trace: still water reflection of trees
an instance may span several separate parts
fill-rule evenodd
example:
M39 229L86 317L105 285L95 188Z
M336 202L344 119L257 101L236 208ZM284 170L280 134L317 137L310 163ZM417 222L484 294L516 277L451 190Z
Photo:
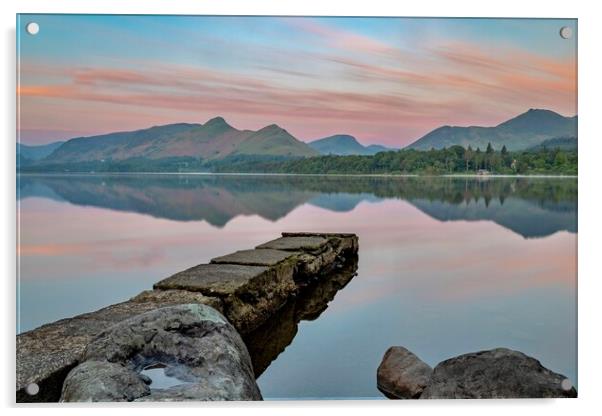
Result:
M334 211L344 212L352 210L362 201L377 202L389 199L397 199L407 201L428 215L440 221L472 220L485 220L492 221L525 237L542 237L561 230L577 232L577 180L573 178L494 178L404 177L229 175L57 175L44 176L24 175L18 179L18 198L25 198L34 196L61 200L79 205L92 206L139 213L180 221L205 221L220 228L238 215L257 215L274 222L301 205L310 204Z

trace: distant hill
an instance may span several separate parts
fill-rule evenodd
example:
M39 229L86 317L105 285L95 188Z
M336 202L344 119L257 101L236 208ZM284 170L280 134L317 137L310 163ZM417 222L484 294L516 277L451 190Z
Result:
M43 145L26 145L21 143L17 143L17 155L29 160L33 161L42 159L46 157L59 147L66 142L62 141L55 142Z
M323 155L331 154L334 155L372 155L384 151L394 150L381 145L373 145L365 146L358 142L354 136L339 134L316 140L308 143L310 147L317 151Z
M544 148L550 149L571 150L578 150L578 141L576 137L559 137L545 140L541 143L528 149L528 150L533 151L540 150Z
M508 150L524 150L540 144L546 140L559 137L577 137L577 116L571 117L565 117L552 111L539 109L530 109L530 110L514 118L493 127L472 126L468 127L444 126L436 129L406 147L407 149L428 150L432 148L439 149L456 145L466 147L471 146L475 149L478 147L484 150L489 142L497 151L505 145Z
M319 155L316 151L303 142L296 139L285 130L275 125L271 125L257 131L239 130L231 126L222 117L216 117L203 124L192 124L182 123L159 126L134 131L113 133L95 136L75 138L67 141L39 162L45 164L54 164L77 163L95 161L151 160L172 159L182 157L201 159L206 161L217 160L235 156L247 156L302 157Z

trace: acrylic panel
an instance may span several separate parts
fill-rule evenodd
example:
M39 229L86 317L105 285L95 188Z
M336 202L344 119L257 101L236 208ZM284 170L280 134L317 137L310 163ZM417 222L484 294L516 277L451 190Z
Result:
M17 16L17 216L18 232L16 401L55 402L356 399L531 398L577 397L577 19L97 15L23 14Z

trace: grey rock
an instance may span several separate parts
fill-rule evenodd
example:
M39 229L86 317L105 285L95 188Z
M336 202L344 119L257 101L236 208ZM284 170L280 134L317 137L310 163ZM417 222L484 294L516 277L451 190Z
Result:
M106 307L97 311L58 321L18 335L16 341L17 345L16 378L17 402L55 402L59 400L64 379L70 370L79 362L88 343L98 334L115 324L139 314L162 307L184 303L194 303L207 304L222 311L222 302L219 298L205 296L198 292L176 291L152 291L148 290L127 301ZM30 383L36 383L39 387L39 393L34 396L28 395L25 390Z
M84 362L71 371L65 380L62 401L83 401L110 400L116 396L128 401L135 400L262 400L256 383L249 355L242 340L233 326L216 310L206 305L187 304L162 308L150 311L121 322L102 332L87 347L83 357ZM151 383L150 388L139 374L145 368L158 365L165 366L182 383L169 389L153 389ZM88 366L99 366L91 363L103 363L107 371L89 371Z
M439 363L435 368L429 384L423 392L419 399L486 398L550 398L577 397L577 393L565 376L553 372L542 366L539 361L520 352L504 348L499 348L491 350L471 353L452 358Z
M149 385L152 383L152 379L149 377L143 374L139 374L140 379L146 384Z
M150 394L150 388L139 374L119 364L103 361L86 361L73 369L68 375L65 381L60 401L65 402L101 402L130 401Z
M433 371L432 368L421 360L414 354L405 348L400 346L396 346L388 348L377 370L377 388L387 397L393 399L414 399L418 398L426 387L431 377Z

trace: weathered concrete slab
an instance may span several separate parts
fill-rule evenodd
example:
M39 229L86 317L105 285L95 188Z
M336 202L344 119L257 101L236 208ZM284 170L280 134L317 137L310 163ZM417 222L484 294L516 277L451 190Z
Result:
M260 245L255 248L260 249L268 249L294 251L318 251L324 248L328 242L327 238L319 236L311 236L298 236L282 237Z
M210 263L219 264L232 264L258 266L273 266L283 261L296 256L301 252L291 251L287 251L271 249L252 249L239 251L212 259Z
M253 280L260 278L269 271L269 267L259 266L236 265L224 264L201 264L175 274L155 284L153 288L162 290L176 289L199 292L207 295L226 296L233 293Z
M350 248L356 252L358 248L358 236L354 234L348 233L305 233L301 232L293 233L289 232L285 232L281 234L283 238L324 238L328 240L329 245L338 246L342 249Z
M176 274L154 285L155 289L171 290L176 289L200 292L208 296L216 296L224 301L224 313L229 320L242 334L254 329L266 320L285 303L287 299L295 293L297 289L293 278L296 262L282 261L272 266L255 266L231 264L202 264Z
M357 238L357 235L353 233L337 233L321 232L323 233L317 232L283 232L281 235L284 237L295 237L314 236L318 236L326 238L336 237L343 238Z
M97 311L58 321L21 334L17 335L16 365L17 369L16 386L18 402L53 402L59 399L63 381L67 374L79 361L87 345L96 335L117 323L142 313L162 307L186 303L196 303L209 305L220 311L224 310L221 299L204 296L199 292L171 291L146 291L127 301L101 309ZM36 383L40 389L36 396L29 396L24 389L31 383Z

